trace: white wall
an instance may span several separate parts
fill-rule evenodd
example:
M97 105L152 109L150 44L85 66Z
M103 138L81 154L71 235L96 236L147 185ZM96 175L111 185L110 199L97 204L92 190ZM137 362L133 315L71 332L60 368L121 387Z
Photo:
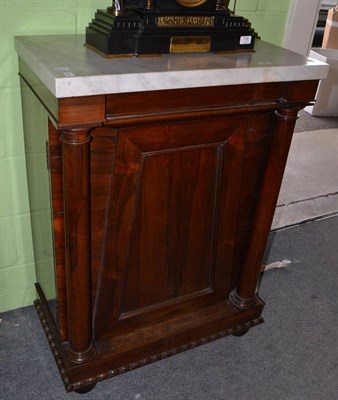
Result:
M318 15L322 0L292 0L286 25L283 43L283 47L296 52L306 55L308 55L310 51L318 18Z

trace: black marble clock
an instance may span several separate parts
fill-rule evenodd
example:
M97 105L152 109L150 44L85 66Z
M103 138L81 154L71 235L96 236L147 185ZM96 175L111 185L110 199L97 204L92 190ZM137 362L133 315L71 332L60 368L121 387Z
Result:
M97 10L95 17L86 29L86 45L106 56L156 54L202 52L249 51L254 47L255 34L247 20L230 12L228 8L229 1L223 0L114 0L112 6L104 10Z

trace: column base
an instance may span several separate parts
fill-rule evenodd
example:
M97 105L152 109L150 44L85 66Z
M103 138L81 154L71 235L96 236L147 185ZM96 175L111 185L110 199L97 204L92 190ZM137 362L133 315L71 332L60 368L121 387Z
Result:
M235 290L230 294L230 300L237 309L242 310L246 310L251 308L255 305L257 301L257 297L256 295L253 297L249 299L245 299L238 295L235 288Z
M86 351L82 352L76 352L71 349L68 343L66 350L67 359L72 362L78 364L84 363L84 362L88 361L94 357L95 353L95 348L92 342L91 342L90 346Z

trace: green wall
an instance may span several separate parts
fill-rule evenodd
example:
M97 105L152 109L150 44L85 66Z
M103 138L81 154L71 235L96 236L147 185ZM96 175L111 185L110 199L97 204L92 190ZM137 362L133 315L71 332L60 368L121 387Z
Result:
M84 33L85 28L97 8L105 8L112 3L108 0L0 0L0 36L1 40L0 61L0 312L32 304L35 294L34 290L35 274L31 227L31 219L28 199L23 132L17 58L14 48L14 36L24 35L73 33ZM276 44L281 44L287 15L291 0L237 0L237 13L249 19L261 38Z
M286 22L291 2L291 0L237 0L236 10L236 14L243 16L251 22L252 26L262 40L278 45L282 44ZM230 0L230 9L233 10L234 0Z
M22 122L17 56L14 49L14 36L44 34L82 33L97 8L104 8L109 5L109 0L0 0L0 43L1 47L0 54L0 312L32 304L35 297L34 283L36 278L35 274L31 227L31 222L28 197Z

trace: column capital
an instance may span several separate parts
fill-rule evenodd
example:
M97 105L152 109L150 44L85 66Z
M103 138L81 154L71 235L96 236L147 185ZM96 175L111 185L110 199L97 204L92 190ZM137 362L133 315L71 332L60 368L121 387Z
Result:
M90 134L91 129L75 128L74 129L66 130L61 130L60 139L62 143L72 144L76 145L77 144L84 144L91 141L92 139L91 132Z

